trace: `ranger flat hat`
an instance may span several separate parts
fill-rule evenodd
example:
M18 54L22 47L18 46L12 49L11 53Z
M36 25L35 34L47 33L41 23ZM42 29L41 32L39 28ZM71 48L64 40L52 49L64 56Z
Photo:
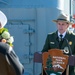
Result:
M54 20L52 21L57 23L58 21L62 21L66 22L71 25L74 24L68 20L68 16L66 14L62 13L61 13L56 20Z
M5 14L1 11L0 12L0 22L3 28L5 26L7 22L7 18Z

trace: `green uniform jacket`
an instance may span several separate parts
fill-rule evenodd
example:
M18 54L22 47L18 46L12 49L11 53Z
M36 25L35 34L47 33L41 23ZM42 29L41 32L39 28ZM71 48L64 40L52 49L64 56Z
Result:
M59 44L57 30L56 32L48 34L43 48L42 52L46 52L50 49L57 49L55 48L59 49ZM69 41L68 42L67 44L67 41L64 39L61 49L65 49L63 48L68 47L68 43L69 43L69 44L71 48L72 53L74 56L75 52L75 34L73 33L67 32L64 38L65 38ZM75 67L71 66L70 67L69 75L75 75L74 72L74 68Z

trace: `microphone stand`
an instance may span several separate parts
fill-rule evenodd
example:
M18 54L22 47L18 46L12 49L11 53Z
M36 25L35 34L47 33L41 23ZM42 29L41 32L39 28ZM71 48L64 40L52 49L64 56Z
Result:
M70 52L69 53L70 56L72 56L72 51L67 39L65 38L64 38L66 41ZM66 75L69 75L69 64L66 69Z

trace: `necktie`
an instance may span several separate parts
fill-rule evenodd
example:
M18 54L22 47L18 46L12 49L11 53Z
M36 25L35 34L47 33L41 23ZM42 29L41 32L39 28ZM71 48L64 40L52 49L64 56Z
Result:
M61 34L59 40L60 41L64 40L63 39L62 37L64 36Z
M60 35L59 42L59 46L60 50L63 42L63 37L62 39L63 35Z

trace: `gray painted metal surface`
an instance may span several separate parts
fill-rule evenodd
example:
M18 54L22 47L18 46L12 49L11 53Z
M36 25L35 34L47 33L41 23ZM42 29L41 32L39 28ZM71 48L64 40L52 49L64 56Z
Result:
M13 1L9 0L0 0L0 7L5 8L3 7L10 8L24 8L22 7L27 8L33 8L46 7L61 7L59 5L60 4L61 6L62 0L11 0ZM59 4L58 3L59 1Z
M33 72L33 65L34 64L30 63L32 58L33 58L33 55L30 54L30 38L29 34L35 33L33 32L34 31L29 29L29 25L8 25L6 26L9 30L9 32L13 35L15 42L14 41L14 46L13 47L15 51L19 57L20 60L23 65L24 65L25 69L25 73L24 74L26 75L27 73L32 74L33 74L32 70ZM30 65L32 66L29 66Z

